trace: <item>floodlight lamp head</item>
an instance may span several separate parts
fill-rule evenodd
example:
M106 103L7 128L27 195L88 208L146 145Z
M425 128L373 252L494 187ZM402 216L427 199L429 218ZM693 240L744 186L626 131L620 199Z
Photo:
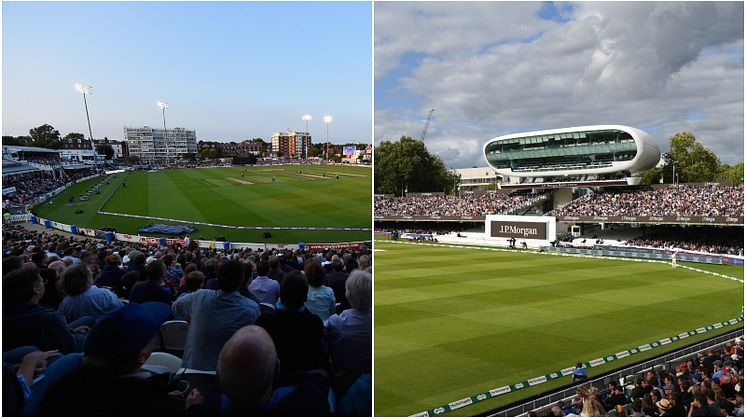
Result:
M75 88L79 93L88 94L92 94L92 88L91 86L79 83L75 83Z
M323 121L324 119L324 122L328 124L329 123L331 123L333 119L332 116L326 115L328 116L324 116Z
M168 103L160 101L157 101L157 106L161 109L167 109L171 106Z
M310 114L306 114L302 116L302 120L307 121L308 121L312 120L312 116Z

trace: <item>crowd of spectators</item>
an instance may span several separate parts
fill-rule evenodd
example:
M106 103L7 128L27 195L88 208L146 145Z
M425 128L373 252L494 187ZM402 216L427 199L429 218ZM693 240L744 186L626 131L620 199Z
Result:
M367 248L321 251L270 249L240 249L220 250L199 248L193 240L188 246L111 242L54 233L29 231L19 226L5 226L3 241L3 415L89 416L218 415L282 416L371 415L372 290L371 279L371 251ZM189 322L181 362L185 372L177 377L150 373L142 367L159 344L159 327L170 318ZM218 382L209 391L187 377L196 372L212 374Z
M92 169L85 169L66 172L64 176L56 175L42 171L10 176L3 178L3 189L15 187L15 191L7 194L3 194L3 200L8 204L26 204L30 203L36 198L52 191L70 182L94 174Z
M54 156L37 153L27 153L18 160L41 164L58 167L61 163L59 156L54 157Z
M630 246L678 249L727 255L744 255L743 227L695 226L652 226L641 228L641 235L624 243Z
M744 417L744 408L743 339L739 338L718 348L694 355L690 359L670 367L649 371L642 375L635 376L633 382L625 382L623 386L614 381L609 382L604 389L589 388L582 386L577 389L577 397L567 403L560 401L547 410L538 412L529 412L529 416L606 416L657 417Z
M492 193L483 195L464 195L458 196L436 195L414 195L403 197L393 197L375 196L374 201L374 216L452 216L456 217L471 216L481 216L491 214L504 214L524 207L531 204L541 197L537 194L511 194Z
M705 216L711 217L720 216L736 217L743 216L744 200L744 194L743 185L730 186L724 185L694 186L686 185L675 186L656 189L642 189L619 191L607 191L589 194L574 200L549 214L556 216Z

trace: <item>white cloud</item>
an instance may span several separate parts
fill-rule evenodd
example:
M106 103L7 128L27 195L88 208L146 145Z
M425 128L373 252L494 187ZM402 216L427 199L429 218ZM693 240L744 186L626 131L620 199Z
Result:
M598 2L576 4L565 24L538 20L538 3L420 3L376 3L376 71L386 72L399 67L401 55L408 51L425 54L420 63L393 88L421 105L417 107L376 105L376 140L397 138L403 134L419 137L428 108L436 108L436 118L428 134L428 146L442 156L450 166L482 165L481 145L493 136L522 130L617 122L649 130L665 150L670 135L687 129L726 162L743 161L743 3L626 3ZM450 22L443 22L440 15L455 8L456 17Z

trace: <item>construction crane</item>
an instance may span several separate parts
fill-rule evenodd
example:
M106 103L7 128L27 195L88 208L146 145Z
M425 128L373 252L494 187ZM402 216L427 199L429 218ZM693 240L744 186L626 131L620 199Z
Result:
M432 119L433 114L435 110L431 109L428 114L428 116L425 124L423 130L421 137L421 141L424 142L427 132L430 123Z

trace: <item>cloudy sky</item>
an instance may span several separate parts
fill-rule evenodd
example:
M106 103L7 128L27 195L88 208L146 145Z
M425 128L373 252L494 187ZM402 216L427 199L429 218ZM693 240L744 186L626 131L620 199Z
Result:
M419 139L429 108L436 111L425 140L430 150L442 156L448 166L456 168L487 165L480 153L484 142L499 135L532 130L599 124L625 124L648 131L666 152L669 137L679 131L689 131L727 163L743 162L744 146L744 25L744 3L644 2L549 3L518 2L492 3L413 2L401 3L376 2L374 11L375 141L394 140L405 134Z
M161 113L155 104L159 99L172 105L166 114L167 125L196 129L197 139L227 141L258 137L269 140L272 132L288 129L305 130L304 113L313 115L310 127L314 142L322 142L327 137L322 117L328 114L334 118L329 130L330 141L340 143L351 139L370 143L372 128L372 12L370 2L83 2L2 2L2 135L27 135L30 128L49 123L64 135L70 132L88 133L82 97L73 90L76 81L93 85L93 95L88 98L94 137L123 138L123 126L162 126Z

